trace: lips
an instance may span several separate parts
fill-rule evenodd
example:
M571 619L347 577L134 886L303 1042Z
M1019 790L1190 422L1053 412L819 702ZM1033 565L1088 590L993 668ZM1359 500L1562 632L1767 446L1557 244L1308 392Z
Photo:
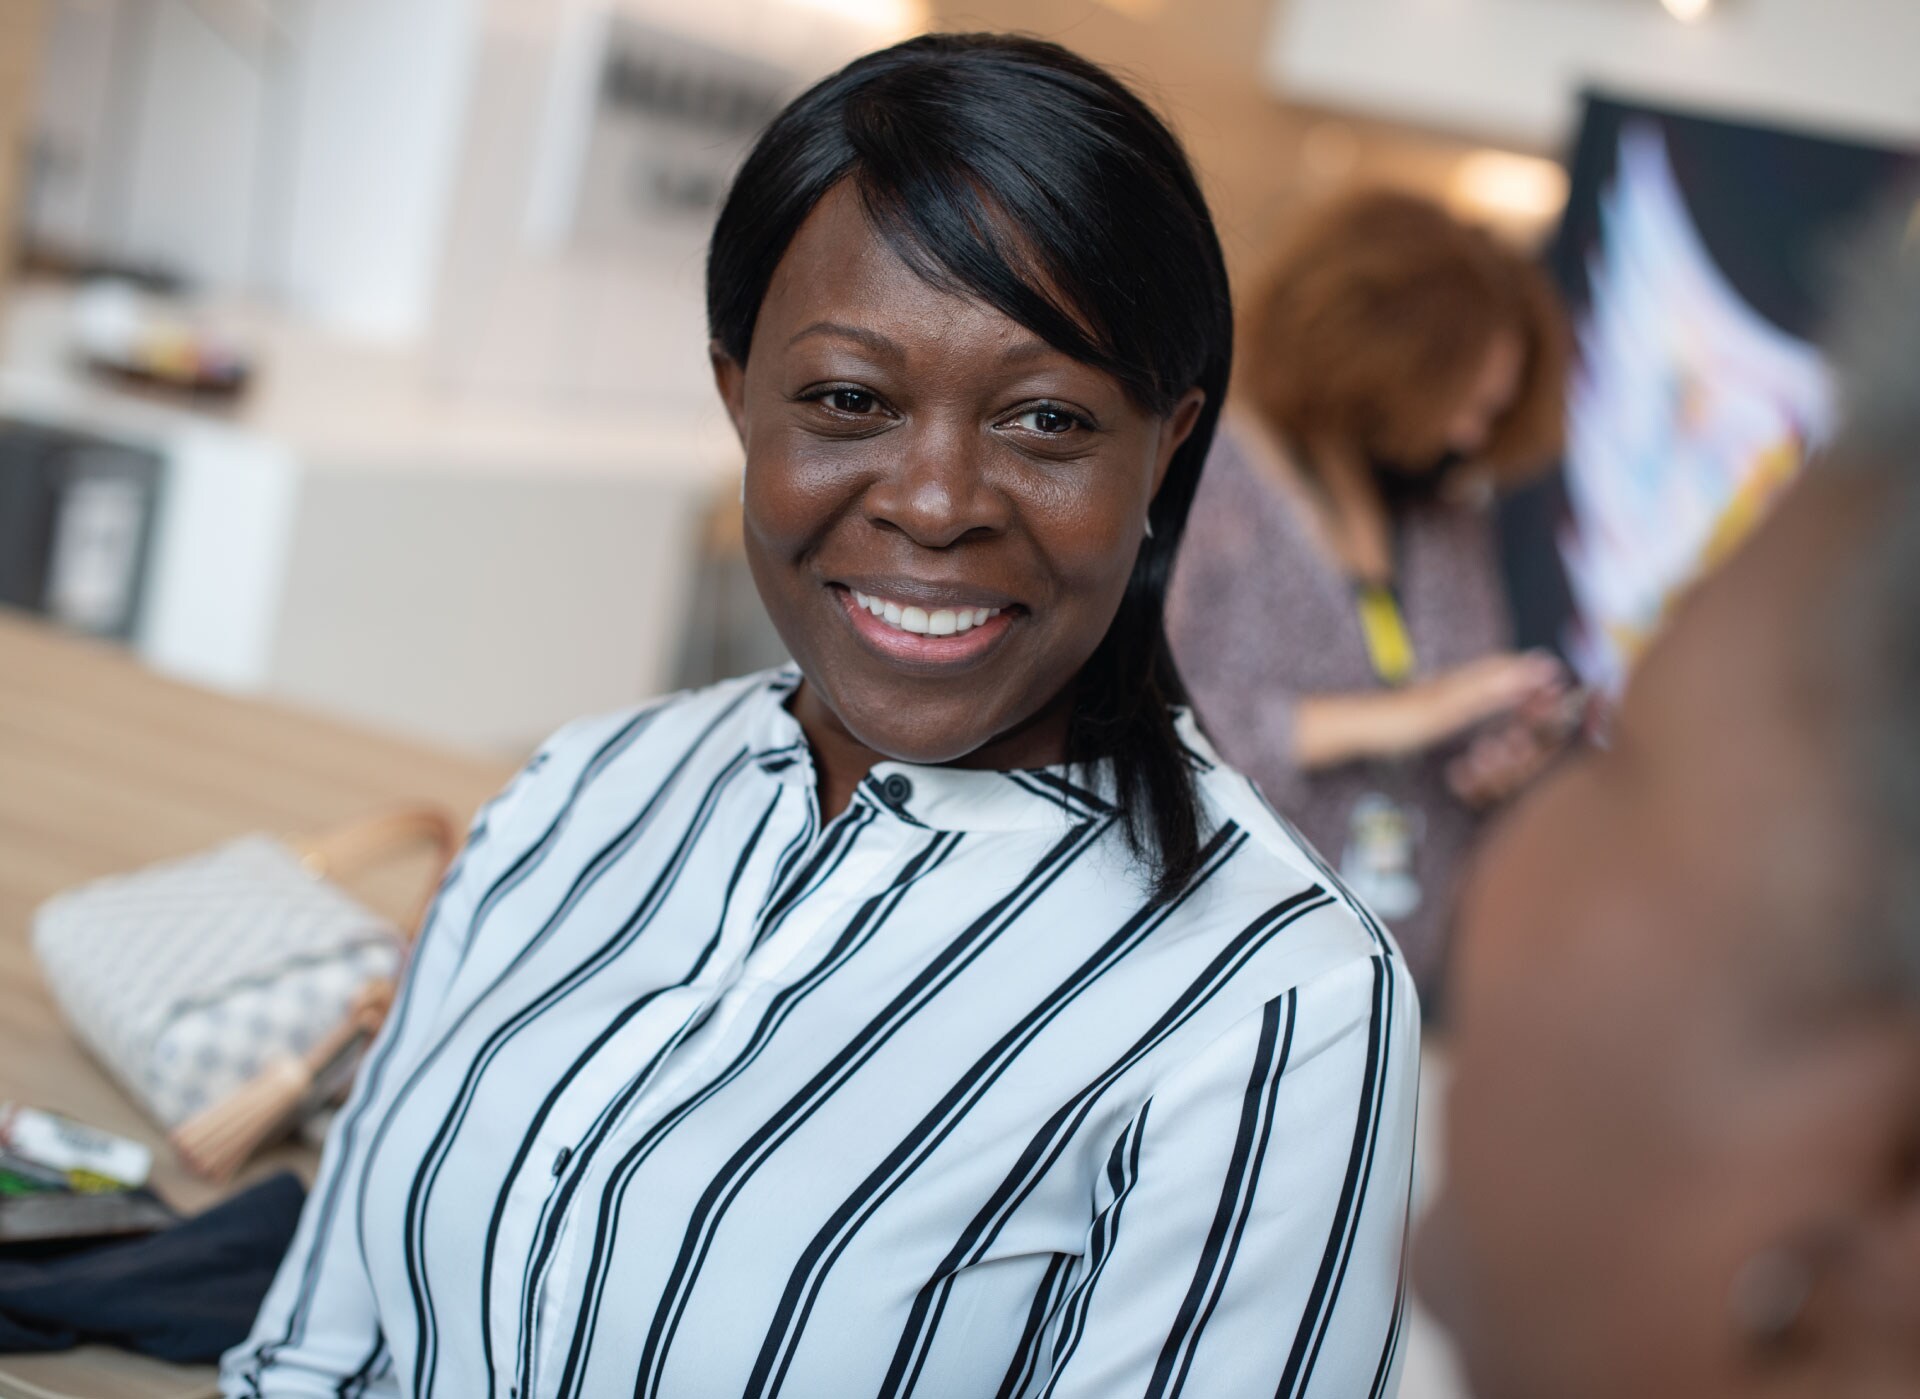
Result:
M1013 610L998 600L935 594L924 588L858 588L835 584L832 589L865 648L891 661L904 662L915 667L963 665L992 651L1012 626Z

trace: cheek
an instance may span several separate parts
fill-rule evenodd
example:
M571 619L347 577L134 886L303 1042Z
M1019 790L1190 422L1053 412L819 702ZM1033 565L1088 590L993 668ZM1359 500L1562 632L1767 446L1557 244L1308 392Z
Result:
M1142 543L1146 492L1136 480L1131 458L1116 462L1109 460L1079 476L1048 479L1046 471L1024 463L1018 473L1010 473L1003 488L1014 505L1022 529L1047 566L1077 599L1106 608L1117 604Z
M807 452L804 445L775 440L750 453L744 481L743 515L749 550L769 556L762 562L791 562L805 553L856 500L859 478L844 461L828 461Z

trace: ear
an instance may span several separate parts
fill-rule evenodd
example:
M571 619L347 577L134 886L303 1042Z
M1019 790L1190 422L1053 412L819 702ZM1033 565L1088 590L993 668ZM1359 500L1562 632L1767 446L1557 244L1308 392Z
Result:
M744 448L746 440L745 397L745 369L716 340L709 343L709 356L717 390L737 437Z
M1196 386L1187 391L1162 421L1153 474L1151 495L1156 496L1170 466L1171 458L1191 435L1206 401L1205 391Z
M1827 1399L1889 1399L1920 1394L1920 1071L1909 1071L1896 1101L1909 1105L1886 1114L1877 1137L1883 1148L1875 1182L1854 1201L1847 1220L1806 1253L1807 1297L1790 1352L1800 1361L1801 1392ZM1908 1043L1909 1063L1920 1065L1920 1054Z

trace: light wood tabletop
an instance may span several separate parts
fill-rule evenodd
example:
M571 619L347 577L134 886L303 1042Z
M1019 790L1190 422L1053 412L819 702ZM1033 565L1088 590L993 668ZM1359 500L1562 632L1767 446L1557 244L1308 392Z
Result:
M47 1107L155 1147L154 1188L175 1207L191 1213L277 1169L311 1170L312 1150L291 1144L267 1153L224 1190L191 1177L170 1155L160 1132L71 1039L41 980L28 943L32 912L47 897L76 883L204 849L240 834L315 835L402 803L442 804L461 824L510 777L512 764L422 747L274 705L220 695L160 677L117 648L72 638L0 608L0 1098ZM0 1356L0 1399L83 1396L87 1399L175 1399L212 1393L211 1369L171 1366L91 1346L56 1356ZM355 880L354 890L372 906L402 919L417 900L431 867L425 854Z

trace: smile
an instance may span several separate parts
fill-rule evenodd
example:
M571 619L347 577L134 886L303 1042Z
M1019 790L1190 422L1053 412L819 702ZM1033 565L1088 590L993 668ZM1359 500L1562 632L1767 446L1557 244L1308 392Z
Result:
M1011 627L1017 609L956 600L948 606L930 606L836 585L832 586L856 635L870 653L913 669L967 666L996 649Z
M1002 611L996 607L972 607L925 609L917 605L899 603L849 589L855 603L888 626L911 634L940 637L963 633L986 623Z

